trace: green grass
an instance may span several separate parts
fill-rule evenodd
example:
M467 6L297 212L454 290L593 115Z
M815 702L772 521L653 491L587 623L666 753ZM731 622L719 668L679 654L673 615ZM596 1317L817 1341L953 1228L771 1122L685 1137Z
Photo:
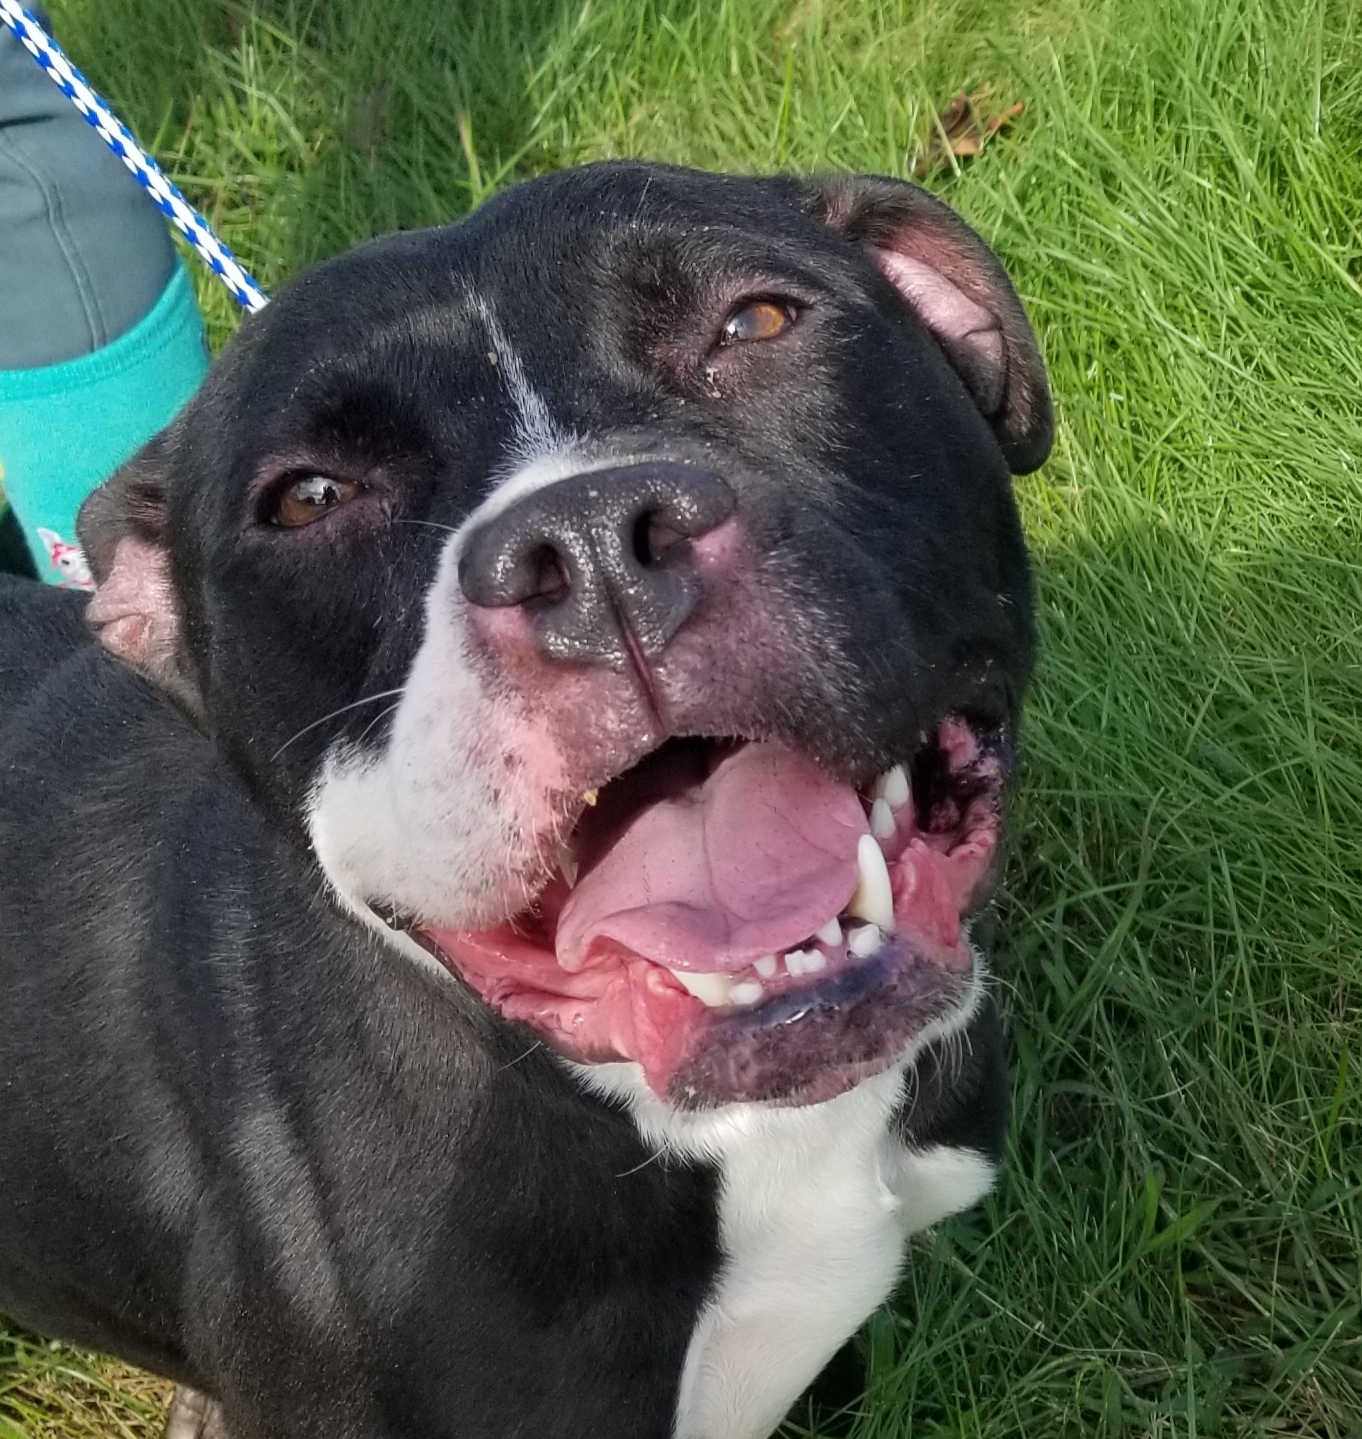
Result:
M845 167L904 173L907 156L953 91L985 83L1028 108L1014 131L936 187L1001 250L1031 308L1051 367L1060 423L1054 458L1018 488L1037 563L1043 654L1031 701L1012 852L994 946L1014 1046L1015 1110L1006 1176L985 1208L915 1242L901 1295L861 1336L869 1391L847 1429L859 1439L893 1436L1356 1436L1362 1434L1362 217L1362 13L1330 0L921 0L573 0L225 5L167 0L60 0L60 34L268 285L363 235L453 217L508 180L576 160L630 153L736 169ZM0 1435L88 1434L69 1380L45 1378L49 1350L0 1348ZM218 339L234 323L229 300L205 277L200 289ZM104 1432L146 1433L136 1400ZM31 1417L71 1406L69 1428Z

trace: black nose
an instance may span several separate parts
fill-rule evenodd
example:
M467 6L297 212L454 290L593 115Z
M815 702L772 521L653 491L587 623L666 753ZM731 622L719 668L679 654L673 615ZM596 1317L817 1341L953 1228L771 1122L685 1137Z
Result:
M524 606L549 654L564 661L605 663L618 670L628 663L626 630L647 658L659 654L686 620L699 598L701 586L688 543L718 526L735 509L734 491L717 475L681 464L656 462L586 472L535 490L483 524L468 537L459 565L460 585L469 602L486 607Z

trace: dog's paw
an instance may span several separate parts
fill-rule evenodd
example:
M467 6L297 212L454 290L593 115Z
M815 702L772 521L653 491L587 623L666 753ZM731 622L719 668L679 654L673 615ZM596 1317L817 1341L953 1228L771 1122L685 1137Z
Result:
M219 1405L206 1396L185 1386L177 1386L168 1409L163 1439L228 1439Z

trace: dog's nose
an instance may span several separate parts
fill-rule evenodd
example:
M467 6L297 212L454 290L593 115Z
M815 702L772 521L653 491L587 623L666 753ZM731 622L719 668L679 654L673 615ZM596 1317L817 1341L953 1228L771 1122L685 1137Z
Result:
M622 669L629 661L629 637L650 659L662 651L694 609L702 588L689 543L720 525L735 509L736 495L719 476L694 467L666 461L585 472L535 490L484 522L468 537L459 564L460 586L470 603L491 607L523 606L549 655L564 661L605 663Z

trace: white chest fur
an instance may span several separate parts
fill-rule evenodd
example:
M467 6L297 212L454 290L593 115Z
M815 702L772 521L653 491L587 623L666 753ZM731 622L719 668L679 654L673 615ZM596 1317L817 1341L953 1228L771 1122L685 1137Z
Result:
M715 1295L702 1313L689 1345L677 1401L674 1439L766 1439L793 1402L843 1342L892 1291L907 1236L979 1200L993 1181L993 1166L975 1150L942 1147L910 1152L890 1129L901 1095L902 1071L896 1068L823 1105L788 1110L736 1104L712 1113L686 1116L636 1101L634 1115L648 1141L716 1163L721 1175L719 1228L724 1261Z

